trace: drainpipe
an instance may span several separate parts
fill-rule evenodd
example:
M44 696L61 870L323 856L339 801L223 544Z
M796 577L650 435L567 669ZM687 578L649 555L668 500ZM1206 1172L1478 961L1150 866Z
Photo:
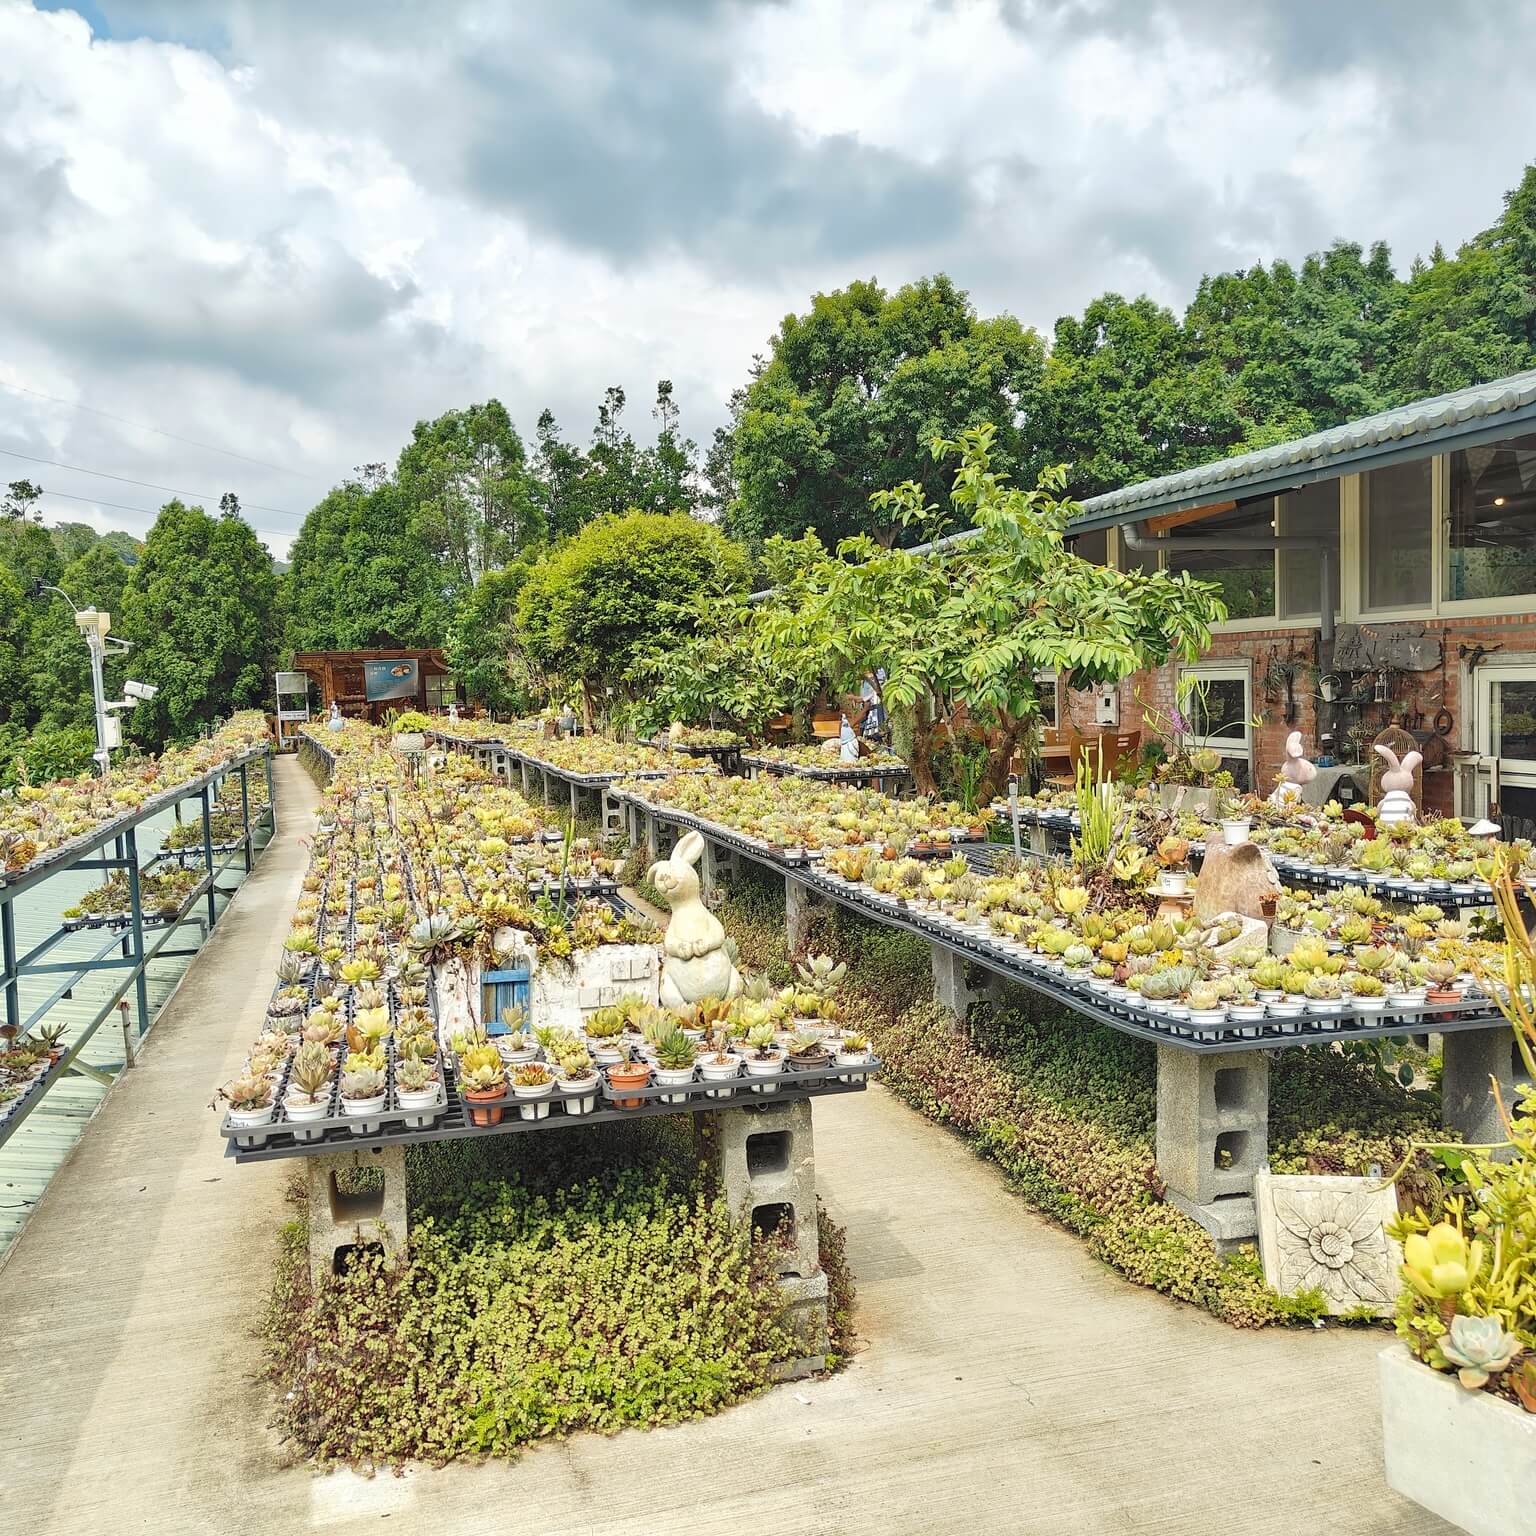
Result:
M1320 677L1332 672L1335 645L1335 617L1332 595L1334 552L1329 542L1319 538L1298 536L1269 536L1211 533L1163 540L1144 535L1135 522L1119 526L1119 535L1126 548L1136 553L1154 553L1172 548L1211 552L1305 550L1318 552L1320 569L1318 670ZM1318 698L1318 736L1334 733L1334 708Z

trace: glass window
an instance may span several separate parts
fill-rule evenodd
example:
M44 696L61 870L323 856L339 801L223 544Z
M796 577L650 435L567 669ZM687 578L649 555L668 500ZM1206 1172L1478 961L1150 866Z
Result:
M1527 436L1496 444L1458 451L1451 456L1448 555L1444 594L1447 600L1479 600L1536 593L1536 436Z
M1433 459L1425 458L1373 470L1362 477L1362 607L1368 610L1429 606L1432 598Z
M426 697L428 710L436 712L445 711L449 702L454 699L454 683L452 677L445 673L428 673L425 680Z
M1059 725L1059 703L1060 697L1057 673L1051 672L1042 672L1035 675L1036 693L1039 705L1039 718L1043 727L1054 727Z
M1210 672L1193 669L1181 672L1181 710L1189 727L1183 738L1187 747L1212 747L1222 754L1224 769L1232 774L1237 787L1246 791L1250 786L1250 680L1247 671Z
M1536 681L1521 680L1497 683L1491 691L1493 704L1492 721L1493 754L1501 759L1536 761Z
M1275 614L1275 557L1272 551L1245 549L1229 551L1179 550L1180 536L1202 538L1225 533L1266 538L1273 535L1273 500L1266 499L1171 530L1166 540L1166 565L1170 572L1186 571L1217 586L1231 619L1271 617Z
M1332 480L1316 483L1283 495L1277 501L1278 529L1281 536L1315 538L1328 543L1332 551L1331 572L1331 598L1335 614L1339 606L1339 554L1340 520L1339 481ZM1289 549L1279 552L1281 582L1282 616L1291 617L1320 613L1321 551Z

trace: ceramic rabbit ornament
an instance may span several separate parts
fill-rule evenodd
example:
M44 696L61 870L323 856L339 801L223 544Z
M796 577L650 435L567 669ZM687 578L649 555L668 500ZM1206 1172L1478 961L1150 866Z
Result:
M1413 750L1406 752L1400 762L1393 748L1377 743L1374 749L1389 766L1382 772L1380 784L1383 792L1377 818L1386 825L1416 820L1416 808L1411 794L1415 771L1423 760L1420 752Z
M679 1009L707 997L733 998L741 991L742 981L725 947L726 937L722 924L702 903L696 864L704 852L705 843L699 832L689 832L680 839L670 858L652 864L649 877L670 905L671 913L663 941L663 961L659 1000L664 1007Z
M1281 805L1300 800L1302 788L1316 778L1318 770L1303 754L1303 739L1300 731L1292 731L1286 740L1286 759L1281 770L1281 781L1270 796L1271 803Z

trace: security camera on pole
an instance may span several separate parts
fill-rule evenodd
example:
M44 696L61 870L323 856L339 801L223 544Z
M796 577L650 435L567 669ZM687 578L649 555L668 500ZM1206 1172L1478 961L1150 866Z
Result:
M133 708L137 702L152 700L159 690L156 686L129 680L125 685L126 699L111 702L105 698L103 668L109 645L113 648L110 654L124 654L131 648L131 643L110 635L110 613L92 608L79 609L62 589L39 581L34 585L32 596L40 598L45 591L57 592L73 610L76 625L86 642L90 656L97 741L97 751L92 755L103 777L110 771L110 750L121 745L121 729L115 711Z

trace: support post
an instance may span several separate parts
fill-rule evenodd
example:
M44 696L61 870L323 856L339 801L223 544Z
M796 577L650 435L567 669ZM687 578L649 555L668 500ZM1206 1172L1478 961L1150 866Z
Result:
M309 1211L309 1251L312 1276L317 1283L323 1275L334 1273L347 1250L378 1245L392 1261L404 1250L408 1234L404 1148L398 1147L362 1149L305 1158ZM361 1170L377 1170L379 1186L357 1193L340 1187Z
M707 901L721 890L722 886L735 878L735 865L733 855L706 838L704 853L700 863L700 879L701 893Z
M1506 1139L1490 1086L1490 1079L1497 1079L1506 1108L1512 1110L1516 1100L1516 1081L1525 1076L1512 1029L1504 1025L1483 1029L1444 1032L1443 1036L1442 1112L1446 1126L1459 1132L1467 1143L1488 1144ZM1495 1155L1510 1156L1510 1151Z
M809 887L798 879L786 873L784 879L786 939L787 946L792 956L799 954L806 945L812 920L815 899Z
M993 984L993 977L977 980L973 969L968 971L965 957L944 945L934 942L929 945L935 1000L953 1014L960 1024L964 1024L971 1004L987 996Z
M1166 1199L1205 1228L1222 1251L1258 1233L1253 1192L1254 1175L1267 1164L1269 1058L1261 1051L1210 1053L1161 1044L1157 1048L1156 1164L1166 1187Z
M269 835L269 841L277 836L276 799L273 776L273 756L269 751L262 755L267 794L267 812Z
M9 1029L20 1032L19 978L17 972L17 955L14 910L12 900L0 892L0 947L3 951L5 1004L5 1022Z
M654 813L647 811L644 813L645 823L645 841L650 860L654 861L660 857L660 820Z
M244 867L246 873L251 872L253 865L253 848L254 830L250 823L250 813L248 771L247 763L242 762L239 767L241 797L242 823L244 831L243 847Z
M776 1239L779 1279L797 1355L776 1367L781 1380L808 1374L824 1368L827 1345L827 1279L819 1264L819 1233L811 1104L810 1100L727 1109L699 1116L698 1132L706 1155L713 1161L733 1217Z
M570 783L570 813L573 824L579 820L580 814L579 787L574 781Z
M137 1009L139 1031L141 1035L147 1030L149 1019L146 976L144 970L144 942L141 881L135 829L131 827L126 831L123 841L123 853L127 866L130 901L131 931L130 935L131 955L137 969L135 980L135 998Z
M524 760L519 760L519 767L521 772L522 792L525 799L531 797L529 764Z
M209 881L206 895L208 922L211 929L216 920L216 889L213 877L214 863L213 859L211 825L211 801L209 787L205 784L200 793L202 824L202 837L205 866Z

